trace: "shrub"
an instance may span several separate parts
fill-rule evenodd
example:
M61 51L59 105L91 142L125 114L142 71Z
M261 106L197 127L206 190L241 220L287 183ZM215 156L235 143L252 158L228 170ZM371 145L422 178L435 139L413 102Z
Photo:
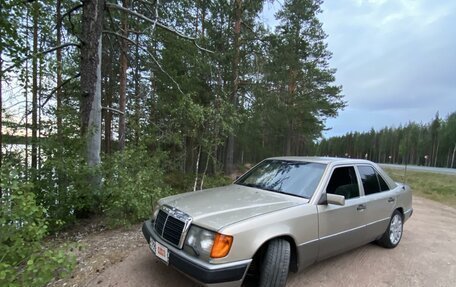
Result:
M108 218L108 222L113 226L128 225L149 217L156 201L160 198L171 194L171 189L163 182L163 171L160 164L163 159L163 154L157 154L150 157L145 148L137 148L133 149L127 149L112 156L106 160L103 167L104 179L104 185L102 193L102 202L103 212Z
M175 191L179 193L191 191L193 187L194 181L194 175L192 174L186 174L179 171L174 171L166 174L164 179L167 184Z
M176 193L189 192L193 190L195 178L195 174L185 174L178 171L167 173L164 180L174 191ZM233 180L226 176L222 175L211 175L204 175L203 189L223 186L231 184ZM198 177L197 190L201 189L200 188L202 178L202 174L199 174Z
M22 182L16 171L10 167L3 165L1 172L1 180L2 194L0 200L0 286L43 286L51 280L56 277L62 276L70 272L75 263L74 257L67 255L63 248L55 250L47 250L41 242L47 233L48 226L45 218L46 210L41 206L36 204L34 192L31 192L32 186Z
M230 184L234 181L232 179L226 176L222 175L210 175L205 177L204 182L203 189L215 187L225 186Z
M94 171L87 167L85 160L81 155L84 147L80 140L65 139L64 144L60 143L56 137L50 137L43 145L42 152L45 158L40 168L32 178L37 202L47 209L46 215L49 225L50 231L53 232L71 224L78 218L85 218L97 211L97 206L96 191L90 189L87 180Z

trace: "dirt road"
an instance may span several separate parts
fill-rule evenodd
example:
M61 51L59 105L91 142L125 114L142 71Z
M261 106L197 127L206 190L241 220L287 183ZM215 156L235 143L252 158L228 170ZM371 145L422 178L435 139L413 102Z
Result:
M405 225L404 235L400 244L396 249L388 250L371 244L316 264L296 274L291 273L288 281L287 286L338 286L433 286L456 286L456 209L426 199L414 197L414 213L411 219ZM132 250L127 257L88 279L82 286L94 286L98 287L115 286L196 286L193 282L171 268L170 269L153 257L144 239L144 244Z

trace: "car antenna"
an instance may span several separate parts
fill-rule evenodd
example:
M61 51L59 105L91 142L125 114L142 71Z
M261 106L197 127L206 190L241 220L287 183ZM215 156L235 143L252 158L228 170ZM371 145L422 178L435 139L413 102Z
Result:
M403 189L405 190L407 183L407 168L408 158L408 154L406 151L405 162L404 174L403 183L404 181Z
M407 185L407 162L405 163L404 176L404 185Z

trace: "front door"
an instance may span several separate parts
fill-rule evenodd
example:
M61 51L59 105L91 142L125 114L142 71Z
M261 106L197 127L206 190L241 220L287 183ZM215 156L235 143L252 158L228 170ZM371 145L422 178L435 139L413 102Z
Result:
M318 259L321 260L361 245L363 241L363 235L365 224L364 213L366 206L365 198L360 196L360 190L355 170L353 166L343 166L339 167L335 167L326 188L326 192L345 196L345 205L341 206L332 204L318 205L319 227L319 254Z

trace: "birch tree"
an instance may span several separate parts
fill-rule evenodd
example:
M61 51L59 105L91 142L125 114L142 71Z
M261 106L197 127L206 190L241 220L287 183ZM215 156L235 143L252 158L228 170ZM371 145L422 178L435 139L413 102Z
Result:
M83 136L86 137L86 154L87 162L89 167L97 167L100 163L101 137L101 69L102 43L102 28L105 0L83 1L81 44L81 61L80 65L81 83L81 131ZM94 184L98 185L100 179L95 177Z

